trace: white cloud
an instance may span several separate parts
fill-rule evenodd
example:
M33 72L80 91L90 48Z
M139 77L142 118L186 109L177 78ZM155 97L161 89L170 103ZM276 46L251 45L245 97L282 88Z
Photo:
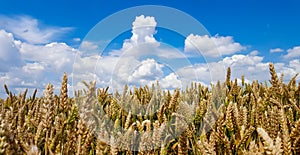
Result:
M64 43L60 43L55 42L44 45L34 45L26 43L22 43L20 46L20 52L22 56L22 59L27 61L43 63L47 66L47 70L55 72L60 71L71 71L72 65L73 64L76 52L76 49L73 48Z
M259 51L255 50L249 53L250 56L255 56L259 54Z
M241 51L245 49L246 48L239 44L241 43L234 42L233 38L230 36L225 36L227 37L221 36L216 36L210 37L207 35L202 36L198 35L191 34L186 38L185 43L184 51L187 52L196 52L198 51L205 56L216 57L218 57L224 55L229 55Z
M226 74L224 63L221 61L219 62L201 63L189 66L183 67L177 70L176 69L176 73L181 79L183 87L184 86L188 85L193 81L204 83L207 85L211 84L209 83L214 83L219 80L223 81L225 78L225 72Z
M105 87L109 85L114 71L118 69L114 69L114 65L118 64L118 58L114 57L101 57L97 55L89 56L77 55L77 57L74 63L73 67L72 77L73 75L73 82L75 89L83 88L82 87L82 83L81 85L82 80L87 81L91 81L96 80L98 86Z
M245 67L249 65L253 66L254 65L258 64L258 63L262 62L263 58L264 57L256 56L249 56L243 55L239 54L241 55L234 55L230 57L225 57L223 60L224 63L229 66L234 66Z
M21 65L22 63L22 61L20 57L20 53L17 46L13 36L11 33L7 33L6 31L2 30L0 30L0 72L5 72L9 71L12 67L16 67Z
M42 24L36 19L32 18L28 16L13 16L15 17L0 16L0 29L5 29L5 30L14 34L16 38L23 40L29 43L35 44L39 44L48 43L52 41L58 39L56 38L60 36L73 29L69 27L56 27L46 26Z
M279 53L284 51L284 50L280 48L276 48L274 49L270 49L270 52L273 53Z
M268 80L269 77L268 64L263 62L263 57L259 56L236 55L232 55L234 56L224 58L223 61L226 67L231 67L231 71L233 78L239 78L243 75L245 75L246 78L250 80L256 80L263 81Z
M238 83L242 75L244 75L248 83L254 80L257 80L261 82L268 82L270 78L269 69L269 62L265 62L264 57L258 56L244 55L238 54L240 55L233 55L229 57L226 57L222 60L217 62L203 63L185 67L179 69L175 72L181 77L184 85L189 83L184 83L184 81L193 81L197 80L206 84L214 83L218 80L224 81L226 75L227 67L231 67L231 78L233 81L236 77L238 79ZM293 60L288 64L282 63L278 63L274 62L275 68L279 76L283 72L285 82L287 82L298 72L300 72L299 65L300 67L300 59Z
M127 56L131 57L133 56L137 58L141 56L150 55L162 56L163 57L167 55L171 55L173 54L166 54L171 52L170 49L166 50L160 47L160 43L154 38L155 33L156 35L156 31L155 29L157 24L154 17L141 15L140 16L136 16L136 17L132 24L132 36L128 39L124 40L122 48L119 50L114 50L108 53L112 56L127 57ZM163 55L162 51L160 50L165 50ZM175 53L175 54L172 55L179 56Z
M110 52L108 56L98 57L96 56L100 53L96 51L98 47L95 43L87 41L83 41L81 45L80 49L82 53L77 61L74 65L75 76L77 76L78 82L81 82L80 78L81 79L87 80L87 78L93 78L98 75L99 79L98 83L108 84L112 84L113 89L118 90L122 90L125 83L133 83L137 85L142 84L146 84L158 78L158 76L162 76L163 72L161 70L163 66L159 64L153 59L145 59L147 60L140 59L140 56L147 55L152 53L158 49L159 43L155 40L154 35L156 32L155 28L157 23L153 17L141 15L136 17L132 25L132 35L130 39L124 40L123 45L121 49ZM87 77L82 75L92 75Z
M153 59L145 59L147 60L143 60L140 64L129 77L128 80L131 83L135 83L135 81L148 80L156 80L163 76L163 70L162 72L163 65L159 64Z
M300 57L300 46L296 46L292 48L287 50L288 54L283 56L285 57L284 58L288 59L291 58Z
M122 49L124 51L131 49L141 44L147 44L151 45L155 47L159 46L159 44L154 37L154 35L156 32L155 28L157 24L154 17L141 15L136 17L135 20L132 25L133 25L132 30L132 35L130 39L124 41Z
M289 62L289 66L294 69L297 73L300 73L300 59L294 59L296 60L292 60Z
M61 78L64 72L71 73L75 55L77 50L71 47L64 43L57 43L55 42L43 45L35 45L17 40L15 40L14 35L3 30L0 30L0 73L1 76L0 81L0 85L7 84L11 88L13 92L17 92L26 88L33 88L28 91L30 92L34 91L32 89L38 88L41 93L48 82L55 84L56 92L57 94L60 86ZM0 96L6 94L1 92Z
M81 44L81 45L80 49L84 51L89 51L96 50L98 47L99 46L94 43L89 41L83 41Z
M171 73L162 79L160 84L162 88L167 89L171 90L170 89L182 88L182 83L179 79L177 75L175 73Z
M42 64L36 63L30 63L26 64L26 65L22 67L23 71L28 74L32 74L30 75L35 74L41 72L45 70L45 68Z
M149 56L155 56L161 58L173 59L174 58L184 58L188 57L183 52L178 50L178 49L171 46L170 45L158 42L154 37L156 33L155 29L157 24L154 17L141 15L136 17L135 20L132 25L132 36L128 39L124 40L122 48L118 50L113 50L109 52L110 57L111 56L122 57L135 57L137 58Z

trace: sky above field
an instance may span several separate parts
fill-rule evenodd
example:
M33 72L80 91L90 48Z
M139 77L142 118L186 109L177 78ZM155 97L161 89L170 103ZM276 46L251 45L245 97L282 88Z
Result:
M160 0L100 1L93 0L88 2L84 1L79 2L67 0L63 1L11 0L1 2L0 7L0 86L7 84L14 93L18 93L28 87L30 92L35 88L39 89L39 95L49 81L53 84L57 93L60 88L61 79L64 72L69 74L69 90L83 88L82 80L90 81L95 79L98 87L104 87L109 86L115 90L121 90L125 83L134 86L149 84L159 81L162 88L168 89L181 88L193 80L206 85L220 80L224 80L227 67L231 67L232 79L237 78L239 82L241 77L244 74L247 82L258 80L262 82L269 80L268 62L273 62L279 75L283 72L286 81L300 71L300 2L296 0L253 1L240 1L236 0L222 1L213 0L207 1ZM5 90L0 88L0 97L5 97Z

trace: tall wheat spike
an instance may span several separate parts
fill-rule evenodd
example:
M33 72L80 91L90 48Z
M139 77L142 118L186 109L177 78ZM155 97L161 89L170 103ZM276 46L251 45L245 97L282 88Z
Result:
M0 154L4 154L6 153L6 149L8 145L7 141L6 140L7 138L5 132L5 124L3 120L1 118L0 131Z
M286 155L290 155L291 153L291 146L290 137L289 130L287 124L285 113L284 109L282 109L280 110L281 120L282 132L283 146L284 154Z
M269 66L271 76L271 80L270 81L272 85L272 89L273 93L279 95L281 94L280 89L280 82L278 78L277 74L275 70L274 65L273 63L270 63Z
M67 86L68 82L68 78L66 73L64 73L63 78L61 89L60 99L60 103L59 108L60 106L60 111L64 111L65 112L69 110L68 107L69 109L68 100L68 96L67 92L68 92Z
M184 155L188 154L188 143L187 138L186 131L185 131L180 134L178 140L179 138L178 143L178 155Z

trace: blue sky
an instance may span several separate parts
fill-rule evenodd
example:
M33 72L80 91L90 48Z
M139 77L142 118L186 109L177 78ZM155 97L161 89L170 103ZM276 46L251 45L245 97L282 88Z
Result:
M72 71L74 62L83 63L96 61L100 58L95 56L87 58L79 56L79 60L74 58L80 52L79 45L83 45L84 39L89 31L99 22L109 16L119 11L132 7L144 5L161 5L177 9L190 15L201 23L211 35L208 39L199 34L195 34L189 38L198 48L212 52L210 48L200 44L204 41L212 41L221 45L216 45L219 52L227 52L217 61L204 64L199 57L191 57L191 65L197 73L206 76L198 78L199 82L208 83L214 81L211 77L220 68L218 64L223 63L225 67L229 66L233 68L233 78L240 78L241 74L245 74L249 81L256 79L262 81L269 80L266 68L268 62L274 62L279 73L284 73L287 79L299 71L300 58L300 20L299 0L251 1L241 1L237 0L221 1L214 0L210 1L192 1L168 0L164 1L158 0L152 1L148 0L130 1L99 1L79 2L67 0L63 1L54 0L50 1L43 1L29 0L25 1L15 0L1 1L0 10L0 38L2 42L0 49L0 57L0 85L7 84L17 93L27 87L37 87L41 89L49 82L53 83L58 89L61 76L63 72L68 72L73 79ZM137 71L130 71L133 79L140 82L135 84L144 84L159 79L165 81L165 88L170 88L182 86L184 80L177 80L180 74L192 75L183 61L175 60L169 62L169 70L166 64L159 64L159 59L150 57L154 59L136 60L127 60L134 63L126 67L135 67ZM160 24L157 16L152 19L146 17L138 19L131 18L130 25L135 21L142 23L150 21L155 23L153 27L156 32L150 32L146 35L153 36L154 42L163 42L173 45L174 49L184 52L190 47L185 43L187 36L180 36L176 34L155 26ZM110 44L108 51L113 50L124 54L125 39L131 44L135 41L130 30L115 38ZM92 76L102 86L110 82L106 77L94 77L108 72L107 63L118 62L111 55L106 58L102 58L107 64L98 65L100 72ZM177 76L171 75L171 67L178 62L184 63L176 69ZM89 74L81 70L93 70L87 66L79 65L83 67L76 74ZM82 88L78 84L70 83L70 87ZM85 44L89 49L93 49L94 44ZM209 72L205 66L212 66ZM46 55L51 55L50 58L42 58ZM3 90L0 90L0 96L3 96ZM146 75L146 70L152 74ZM179 83L173 86L169 83L175 83ZM190 23L182 23L183 26ZM142 35L138 31L136 35ZM208 77L211 81L205 81ZM12 45L16 47L10 49ZM31 73L35 77L29 76ZM157 76L161 78L152 78Z
M106 2L94 0L87 2L79 2L67 0L63 1L55 0L46 2L33 0L22 1L18 0L13 0L9 1L2 1L0 7L0 13L8 16L19 15L28 15L40 20L45 24L66 27L72 27L77 28L65 37L83 37L96 24L102 19L120 10L140 5L162 5L176 8L189 14L198 20L208 29L211 34L230 35L243 44L248 44L257 48L266 50L277 47L288 48L297 45L300 39L298 38L300 23L299 19L300 13L299 6L300 2L296 0L287 0L261 1L257 0L251 1L241 1L237 0L221 1L214 0L212 1L191 1L183 2L179 0L172 0L162 1L158 0L154 1L143 0L139 1L120 1Z

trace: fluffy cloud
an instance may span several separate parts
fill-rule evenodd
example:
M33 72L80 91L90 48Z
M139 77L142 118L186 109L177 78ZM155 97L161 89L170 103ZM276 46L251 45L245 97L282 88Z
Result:
M0 16L0 27L6 30L0 30L0 76L1 74L0 85L7 84L13 92L17 93L25 88L31 88L28 93L32 93L34 87L39 89L39 94L42 94L42 90L48 82L55 84L56 93L60 93L58 90L63 72L71 73L76 50L64 43L58 43L56 42L48 43L66 30L70 30L68 28L48 27L46 26L42 27L37 20L29 17L23 17L19 16L14 18L11 18ZM4 96L5 92L1 92L0 96ZM48 44L40 44L42 43L46 43ZM21 40L16 40L17 38Z
M270 80L269 67L269 62L265 62L263 57L259 56L244 55L238 54L240 55L234 55L226 57L222 60L217 62L205 63L197 64L192 66L184 67L175 72L183 79L189 81L197 81L205 83L205 84L214 83L218 80L224 81L225 79L227 67L231 67L231 74L232 80L236 78L240 81L241 76L244 75L247 82L252 82L250 81L257 80L263 82ZM281 63L274 63L274 65L279 77L282 72L284 74L284 78L285 82L286 82L298 72L300 72L299 67L300 63L299 58L295 60L291 60L289 64Z
M22 70L26 73L32 75L40 73L44 71L45 69L44 65L37 63L30 63L26 64L26 65L22 67Z
M254 56L238 55L234 55L230 57L225 57L223 60L223 61L226 65L230 66L245 67L250 65L252 66L257 64L261 62L262 62L263 58L263 57L258 56Z
M132 56L137 57L149 55L153 55L166 58L182 57L183 56L177 53L179 52L175 50L170 47L163 44L161 47L161 44L153 37L156 33L155 29L157 24L154 17L141 15L136 17L132 25L132 36L128 39L124 40L122 48L119 50L115 50L108 53L112 56Z
M55 42L43 45L35 45L23 42L15 39L13 34L5 32L4 30L0 30L0 67L0 74L1 76L0 81L0 85L6 84L13 89L11 91L17 92L26 88L38 88L41 95L42 91L48 82L55 83L56 93L60 93L58 91L61 79L63 72L71 73L75 55L77 50L76 50L69 46L64 43L57 43ZM1 92L0 96L4 96L4 92ZM33 89L30 89L29 92L33 92Z
M184 58L182 52L160 43L154 38L156 31L155 29L157 24L154 17L141 15L136 17L132 25L132 35L128 40L124 40L122 48L118 50L111 51L108 55L104 55L96 60L96 56L100 53L94 52L94 55L90 55L86 56L84 51L78 60L74 65L74 71L76 71L73 76L78 78L76 86L80 87L81 79L91 78L91 81L95 76L99 77L99 81L96 81L102 86L107 85L111 85L112 89L117 90L123 90L124 84L135 85L146 85L163 80L170 79L174 82L163 84L162 87L174 88L180 85L177 78L172 74L166 76L163 70L165 66L157 62L158 60L151 57L154 56L165 58ZM82 41L81 49L96 49L91 47L96 47L94 43ZM82 75L91 75L89 76L80 76Z
M38 20L27 16L16 16L14 17L0 16L0 29L4 29L12 33L16 36L16 38L23 40L29 43L38 44L48 43L56 39L63 34L73 29L69 27L57 27L45 26L41 24Z
M155 28L157 24L154 18L155 17L140 15L142 16L137 16L135 20L132 25L133 25L132 30L132 35L130 39L124 41L122 50L125 51L141 44L150 44L156 46L160 45L159 44L154 37L154 35L156 32Z
M157 24L154 17L146 16L142 15L136 17L132 24L132 35L130 39L124 40L123 44L122 49L109 52L109 54L102 57L96 57L100 54L96 50L98 46L96 43L91 42L87 41L83 41L80 49L82 53L76 61L74 65L74 77L76 78L75 83L76 86L80 86L81 80L85 80L90 81L96 76L98 77L98 83L105 85L112 85L113 89L117 90L122 89L124 84L127 83L136 84L136 85L149 83L151 81L155 80L163 74L162 70L161 70L163 66L159 64L153 59L145 59L147 60L140 59L141 56L151 54L160 44L155 40L154 35L156 32L155 28ZM83 76L85 75L91 75L89 76Z
M132 36L128 39L124 40L122 48L119 50L115 50L108 53L112 56L120 56L124 57L128 56L133 57L131 56L138 57L144 55L152 54L156 54L160 53L158 51L160 44L154 37L155 33L156 35L156 31L155 29L157 24L154 17L141 15L136 17L132 24Z
M256 79L260 81L264 81L268 80L269 74L268 67L268 63L263 61L263 57L258 56L237 54L232 56L226 57L221 60L217 62L201 63L190 66L184 67L177 70L176 72L186 83L183 84L188 84L189 82L194 81L202 82L208 85L211 83L215 83L218 81L224 81L226 77L227 67L231 67L232 75L232 79L239 78L243 75L249 80L254 80Z
M256 80L263 81L268 80L269 74L268 67L268 63L266 62L265 64L263 61L263 57L259 56L236 55L235 55L232 55L234 56L224 58L222 62L224 63L226 67L231 67L232 75L233 78L241 78L242 75L245 75L246 78L252 81L252 80Z
M150 80L158 80L162 75L163 77L163 70L162 72L163 65L159 64L153 59L145 59L147 60L143 60L140 64L129 77L128 80L131 83L135 83L135 81Z
M279 53L284 51L284 50L280 48L276 48L274 49L270 49L270 52L273 53Z
M81 45L80 49L84 51L89 51L96 50L98 47L98 45L92 42L88 41L83 41L81 44Z
M20 46L20 51L23 60L34 62L42 63L46 65L48 71L59 72L57 71L63 72L64 70L67 71L71 71L73 62L74 62L74 58L76 53L76 49L73 48L64 43L60 43L54 42L44 45L35 45L24 43L23 42Z
M183 87L184 86L188 85L193 81L203 83L207 85L211 84L209 83L214 83L219 80L223 81L225 78L225 69L226 69L222 61L219 62L203 63L183 67L177 70L176 69L176 73L181 79Z
M296 46L292 48L287 50L288 54L283 57L287 59L291 58L300 57L300 46Z
M289 62L289 66L294 69L297 73L300 73L300 66L299 68L300 64L300 60L298 59L294 59L296 60L292 60Z
M117 57L101 57L98 55L88 56L84 56L84 54L81 55L79 54L76 59L73 66L73 71L72 73L74 89L80 89L84 88L82 84L82 80L87 81L91 81L95 80L98 86L100 87L104 87L112 85L114 85L110 87L116 87L113 89L119 89L123 88L123 83L124 85L127 81L131 71L139 62L135 59L127 57L122 60L121 60Z
M22 61L20 57L20 53L17 46L17 41L15 41L13 35L10 33L5 32L7 31L1 30L0 31L0 72L5 72L9 71L12 67L16 67L21 65Z
M171 73L165 77L161 80L161 84L162 88L168 89L169 90L171 89L182 88L182 81L180 81L178 77L175 73Z
M245 49L246 48L236 42L234 42L233 38L230 36L225 36L227 37L221 36L216 36L210 37L207 35L202 36L198 35L191 34L186 38L185 43L184 51L187 52L197 52L197 51L201 52L204 56L217 57L224 55L230 55Z

